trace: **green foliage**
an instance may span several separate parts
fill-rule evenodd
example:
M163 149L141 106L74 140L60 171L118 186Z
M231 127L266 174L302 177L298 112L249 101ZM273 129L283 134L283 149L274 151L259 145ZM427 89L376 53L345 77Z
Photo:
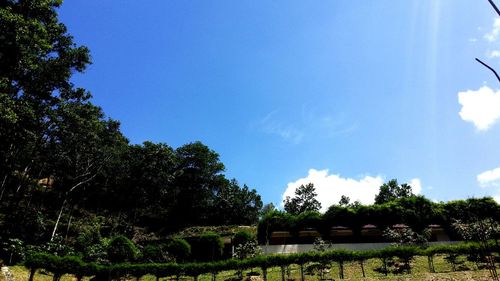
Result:
M108 257L110 261L115 263L124 262L129 262L133 261L136 257L138 253L138 249L131 240L126 237L122 235L114 236L110 241L107 249Z
M384 230L383 236L388 240L392 242L398 246L405 246L418 245L422 246L427 244L431 234L431 229L425 229L420 233L414 232L411 228L407 227L403 227L401 228L388 228Z
M138 277L148 274L152 274L160 278L183 275L195 277L201 274L214 273L231 270L239 271L259 267L263 269L274 267L281 267L285 269L292 264L309 265L306 269L312 272L323 272L335 262L339 265L339 275L343 278L343 266L344 262L356 261L361 262L368 259L377 258L381 259L384 266L378 270L384 273L402 273L411 271L411 262L415 256L429 256L437 254L445 254L449 256L448 260L456 265L458 270L463 256L480 252L478 245L473 243L461 243L463 244L446 245L424 248L405 246L391 247L380 250L365 251L359 252L343 250L333 250L322 252L309 252L297 254L259 256L240 260L236 259L201 263L160 263L130 264L126 263L107 265L98 265L91 263L84 263L79 258L70 256L60 257L44 253L37 253L28 256L25 262L25 266L31 269L44 269L58 275L66 273L74 274L78 276L112 276L116 279L128 275Z
M0 253L0 259L5 261L8 265L14 264L24 259L25 251L25 246L23 241L19 239L14 238L10 238L5 241L1 243L2 249Z
M203 234L196 239L192 245L192 249L193 257L196 261L214 261L220 259L222 256L223 244L221 238L218 234L212 232L208 232Z
M463 223L476 221L487 220L485 231L473 231L473 233L492 233L489 237L497 237L500 231L489 231L495 229L488 226L498 224L500 217L496 216L500 211L500 206L490 198L472 199L453 201L445 203L435 203L422 196L414 196L398 198L382 204L349 206L331 205L324 214L313 212L307 212L297 215L292 215L288 213L277 211L270 212L258 222L258 242L265 245L273 231L290 231L292 235L296 235L299 231L307 229L315 229L325 236L329 235L332 226L344 226L353 229L355 239L365 224L375 225L380 229L392 228L394 224L404 224L410 227L411 231L423 238L427 238L429 225L436 224L443 226L453 240L462 238L457 229L453 225L458 217ZM481 212L481 208L488 211Z
M232 239L232 243L235 247L236 246L255 240L255 237L249 232L245 230L239 230L233 235Z
M379 192L375 198L375 204L382 204L390 202L395 200L399 198L405 198L413 196L412 190L411 186L407 184L403 184L399 185L396 179L393 179L388 182L383 184L380 188Z
M181 238L174 238L167 244L166 249L169 255L170 255L178 262L185 262L191 255L191 245L185 240Z
M308 211L319 211L321 208L321 204L316 198L317 195L313 184L310 183L306 185L302 185L295 190L295 197L291 198L288 195L284 202L284 208L286 212L295 215Z
M233 256L234 258L243 259L249 258L261 255L263 254L262 250L259 246L255 240L248 240L248 241L238 244L235 247Z

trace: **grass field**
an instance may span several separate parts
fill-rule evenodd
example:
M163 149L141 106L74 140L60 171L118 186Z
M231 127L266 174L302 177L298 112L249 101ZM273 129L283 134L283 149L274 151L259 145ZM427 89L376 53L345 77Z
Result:
M434 263L436 273L429 273L429 271L426 257L416 257L412 264L412 270L411 274L390 274L387 276L374 270L382 265L381 261L377 259L367 260L364 265L365 273L366 277L363 279L361 267L358 263L346 263L344 267L344 280L416 280L491 280L488 270L483 269L479 270L475 264L466 261L462 266L460 271L452 271L452 266L444 260L444 256L435 256ZM15 281L24 281L28 280L29 273L27 269L21 266L12 266L10 269L15 277ZM340 280L338 266L337 264L332 264L331 269L323 275L324 280ZM300 272L298 266L290 266L286 281L300 280ZM281 268L272 268L268 270L268 281L281 281ZM235 271L226 271L217 274L217 281L223 281L235 277ZM52 280L51 274L47 272L38 271L35 277L35 281L48 281ZM306 281L320 281L319 275L305 275ZM199 277L199 281L211 281L211 275L206 274ZM145 276L140 279L142 281L153 281L157 279L153 276ZM61 279L64 281L76 280L72 275L66 275ZM187 277L181 277L179 281L193 281L193 278ZM256 268L251 271L262 273L260 269ZM0 281L6 281L1 275ZM258 277L253 281L263 280ZM123 280L135 280L135 278L131 278ZM160 280L170 280L165 277ZM243 275L250 271L246 270ZM90 280L88 278L83 280Z

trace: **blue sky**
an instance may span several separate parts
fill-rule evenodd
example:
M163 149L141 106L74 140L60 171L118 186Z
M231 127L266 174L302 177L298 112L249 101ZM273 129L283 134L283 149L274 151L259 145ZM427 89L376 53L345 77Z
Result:
M314 182L324 207L338 200L342 194L369 204L380 184L392 178L413 184L415 190L434 200L440 201L487 195L500 197L500 84L489 71L473 60L477 57L500 69L500 22L487 1L468 0L286 1L185 1L73 0L64 2L59 15L77 42L90 47L93 63L85 73L74 77L74 83L92 91L96 103L111 117L121 121L124 134L135 144L145 141L164 142L174 147L199 140L218 152L226 166L226 174L258 190L264 201L278 204L301 183Z

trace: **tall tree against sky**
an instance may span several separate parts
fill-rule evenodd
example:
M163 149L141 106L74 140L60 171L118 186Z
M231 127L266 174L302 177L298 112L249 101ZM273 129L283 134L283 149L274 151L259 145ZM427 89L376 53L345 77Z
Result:
M299 186L295 191L295 196L291 199L288 195L284 201L284 208L286 212L293 215L297 215L307 211L319 211L321 208L321 204L316 198L317 195L315 190L313 182L308 184Z
M393 201L399 198L407 198L413 196L412 187L408 184L405 183L400 185L395 178L380 186L379 193L375 196L375 204L383 204L388 202Z
M29 174L41 174L44 168L36 166L41 162L36 160L41 157L45 150L44 143L51 138L50 129L54 116L54 110L60 105L62 100L80 99L82 91L74 88L69 79L74 71L82 72L90 61L88 48L76 45L63 24L59 22L55 9L59 7L61 1L4 1L0 7L0 29L3 35L0 44L0 159L2 190L2 195L8 182L18 182L16 192L21 191L25 182L20 181ZM22 175L16 178L13 174Z

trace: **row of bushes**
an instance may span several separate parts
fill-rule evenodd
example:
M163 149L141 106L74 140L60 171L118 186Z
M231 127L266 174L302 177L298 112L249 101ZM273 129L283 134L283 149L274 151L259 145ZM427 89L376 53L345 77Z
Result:
M52 272L56 281L64 274L74 274L79 281L85 276L96 276L96 280L108 280L115 279L125 276L134 276L138 278L150 273L158 278L173 276L190 276L196 279L202 274L213 274L214 278L218 272L230 270L242 270L256 268L261 268L263 272L263 278L267 281L267 268L281 267L284 281L284 267L294 264L300 265L302 277L304 265L312 262L324 264L337 262L342 269L344 262L357 261L362 265L365 260L375 258L382 259L387 274L387 262L392 258L398 258L405 262L409 268L411 259L416 256L429 256L429 270L433 273L432 257L437 254L460 255L479 255L483 252L479 244L473 243L462 243L458 244L435 246L426 248L421 248L413 246L407 246L391 247L380 250L360 251L336 250L321 252L310 252L286 255L269 255L240 260L232 259L214 262L200 263L156 263L136 264L124 263L112 265L102 265L94 263L86 263L77 257L72 256L60 257L44 253L39 253L29 256L25 262L25 266L31 270L31 281L37 269L43 269Z
M345 206L333 205L323 214L316 212L305 212L298 215L292 215L286 212L274 211L267 214L258 222L258 237L259 243L264 244L268 241L273 231L289 231L295 236L300 230L309 229L316 229L327 239L332 226L344 226L352 229L355 236L359 234L363 226L369 224L375 225L382 229L401 223L408 225L415 231L420 232L431 224L438 224L443 226L452 239L458 238L451 225L457 219L465 222L474 221L490 218L496 221L500 221L500 206L490 197L435 203L422 196L414 196L405 198L400 198L384 204L364 205L351 205Z
M22 262L26 256L31 253L44 252L59 256L79 256L86 262L108 263L139 262L155 262L159 263L174 262L180 263L189 262L205 262L219 260L223 258L229 258L230 255L223 256L224 245L221 238L218 234L212 232L208 232L196 237L178 238L171 238L160 241L155 241L141 245L137 245L125 236L119 235L106 239L99 239L84 247L72 247L65 241L59 238L42 245L24 245L23 241L16 239L8 239L4 241L0 240L0 260L8 264L14 264ZM256 239L250 234L243 231L238 231L233 237L233 245L236 246L245 242Z

